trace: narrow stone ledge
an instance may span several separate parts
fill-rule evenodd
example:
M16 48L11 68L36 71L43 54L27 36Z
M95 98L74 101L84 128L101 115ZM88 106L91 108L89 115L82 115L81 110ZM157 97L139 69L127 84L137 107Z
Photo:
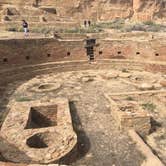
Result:
M145 143L137 133L134 130L130 130L128 131L129 135L136 144L138 149L141 151L146 158L147 159L143 162L142 166L164 166L164 165L157 156L154 155L151 150Z

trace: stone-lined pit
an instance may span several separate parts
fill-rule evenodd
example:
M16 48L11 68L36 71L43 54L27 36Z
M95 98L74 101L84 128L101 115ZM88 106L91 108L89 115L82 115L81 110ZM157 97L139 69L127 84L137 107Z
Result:
M25 128L26 129L42 128L47 127L56 126L57 124L57 105L53 105L55 106L44 106L36 107L32 107L30 111L27 124Z
M49 134L45 135L44 133L38 133L40 134L36 134L29 138L28 138L26 143L29 147L34 148L47 148L48 146L48 142L45 141L45 140L49 141L47 140L49 139L47 135Z
M55 141L54 140L58 139L58 133L45 132L43 133L38 133L34 135L27 139L26 143L30 148L34 148L38 149L43 148L47 148L53 144L51 143Z

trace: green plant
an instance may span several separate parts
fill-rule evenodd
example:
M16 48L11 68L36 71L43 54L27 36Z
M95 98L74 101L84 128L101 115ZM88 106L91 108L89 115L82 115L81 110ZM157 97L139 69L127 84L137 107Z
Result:
M16 101L19 102L31 101L33 99L31 99L27 97L18 97L17 96Z
M92 25L94 28L101 29L119 29L124 28L122 27L126 24L125 23L124 19L115 19L115 20L108 22L101 22L95 23Z
M16 28L12 27L8 28L7 27L7 31L16 32Z
M31 27L30 32L37 33L48 34L52 32L53 30L54 32L54 28L46 27L33 27L35 28L32 28Z
M14 32L23 32L23 29L19 27L15 26L10 26L6 28L7 31Z
M126 69L124 68L123 67L122 72L126 73L130 72Z
M156 109L156 105L152 103L149 102L147 103L142 104L142 108L145 110L151 111L152 112Z
M102 31L102 29L101 28L97 28L94 26L92 26L88 28L80 28L82 27L69 29L64 29L60 32L65 33L78 33L82 34L87 33L98 33Z
M166 27L164 29L164 26L159 24L152 24L154 25L149 25L147 29L149 30L147 31L156 32L163 31Z
M123 32L128 32L137 31L152 32L165 32L166 30L166 26L161 24L157 24L157 23L150 21L146 21L148 22L138 23L128 25L124 25L126 26L120 30Z
M143 24L148 25L155 25L155 22L151 21L146 21L144 22L143 23Z
M133 101L135 99L133 97L129 96L125 98L127 99L125 100Z

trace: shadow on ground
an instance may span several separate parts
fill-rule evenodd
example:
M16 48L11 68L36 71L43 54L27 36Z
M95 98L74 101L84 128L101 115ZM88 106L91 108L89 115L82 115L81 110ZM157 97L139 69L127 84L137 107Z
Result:
M71 164L75 162L85 156L88 152L90 148L90 141L82 127L81 121L79 116L77 110L75 103L72 101L68 103L70 104L69 105L72 119L73 127L73 128L77 135L77 144L69 154L68 154L64 157L60 159L60 164Z
M21 156L21 160L23 161L17 161L17 163L22 163L20 162L28 164L31 163L32 159L31 161L31 157L30 159L25 153L21 151L16 147L5 140L1 137L0 138L0 160L6 162L13 162L9 160L6 160L2 153L4 153L8 156L11 156L12 155L13 160L15 157L16 156ZM8 152L8 151L10 151L9 155Z

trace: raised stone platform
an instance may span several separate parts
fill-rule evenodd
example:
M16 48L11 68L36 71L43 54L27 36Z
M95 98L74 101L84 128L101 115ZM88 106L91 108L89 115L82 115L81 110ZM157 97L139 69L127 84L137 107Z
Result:
M49 163L55 161L57 161L71 151L77 142L77 137L73 129L72 124L68 102L68 100L63 98L56 98L58 99L47 101L39 101L21 102L14 102L6 119L1 129L1 136L3 147L1 145L0 148L1 152L4 158L10 161L18 163Z

